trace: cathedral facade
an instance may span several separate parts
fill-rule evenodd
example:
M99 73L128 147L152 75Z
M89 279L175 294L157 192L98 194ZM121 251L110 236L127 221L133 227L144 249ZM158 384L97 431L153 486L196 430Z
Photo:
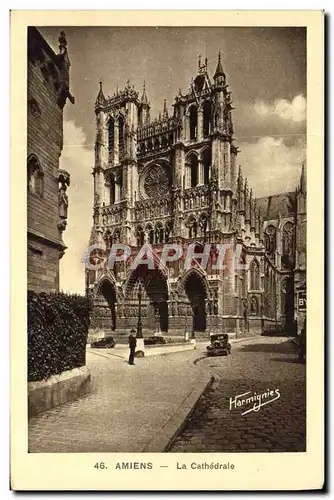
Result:
M303 166L300 184L294 192L256 199L237 161L238 149L234 139L231 95L220 56L213 77L209 75L207 60L198 62L197 72L187 92L176 95L172 114L168 112L166 101L158 118L151 119L150 106L145 87L140 95L128 81L125 88L106 98L101 84L95 105L96 127L95 164L93 169L94 187L93 223L90 244L103 249L105 257L100 266L86 270L86 293L92 297L94 305L91 330L121 336L136 326L140 312L144 336L157 333L169 336L183 336L186 332L197 338L221 331L236 336L259 333L271 326L293 331L298 328L306 307L306 181ZM143 246L149 246L158 264L165 244L179 244L184 251L181 258L153 268L143 264L134 268L131 263ZM117 262L111 268L107 258L112 245L125 244L131 249L131 256L127 261ZM189 268L185 268L185 256L190 245L194 245L196 255ZM226 246L223 266L217 266L219 244ZM206 264L198 256L209 243L210 251Z

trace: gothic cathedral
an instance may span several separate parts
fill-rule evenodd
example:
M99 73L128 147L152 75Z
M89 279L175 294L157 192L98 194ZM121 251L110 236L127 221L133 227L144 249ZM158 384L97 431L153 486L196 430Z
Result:
M122 243L131 247L131 258L135 257L144 244L149 244L158 262L164 243L178 243L186 250L192 242L200 254L206 243L212 243L207 265L202 267L200 259L195 259L191 267L185 270L182 258L150 270L145 264L131 270L131 260L116 263L111 269L106 263L97 270L86 269L86 293L92 297L94 305L91 328L92 334L103 331L120 337L136 326L140 306L144 337L158 332L168 337L183 336L188 331L195 337L203 337L215 332L225 332L232 336L250 335L274 328L294 332L301 329L306 312L306 179L303 165L300 184L295 191L256 199L237 162L238 149L234 139L231 95L220 55L213 78L209 75L207 60L198 63L197 73L187 93L178 92L170 115L165 101L158 118L152 119L145 85L141 96L128 81L124 90L106 98L101 83L95 105L96 123L93 224L90 244L104 245L108 254L113 243ZM218 244L228 244L231 251L226 253L224 269L215 269Z

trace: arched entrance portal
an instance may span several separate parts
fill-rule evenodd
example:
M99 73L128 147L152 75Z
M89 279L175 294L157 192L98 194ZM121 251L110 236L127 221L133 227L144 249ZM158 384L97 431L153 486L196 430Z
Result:
M116 291L114 285L107 279L103 279L99 285L95 296L94 305L91 323L91 327L99 329L106 331L110 330L114 331L116 328Z
M206 328L206 312L205 303L207 296L206 289L202 279L197 272L191 272L187 277L184 284L184 288L189 300L192 309L193 317L193 332L205 332Z
M168 306L167 302L168 298L168 292L166 279L163 277L162 273L154 272L149 273L146 284L146 291L148 296L150 300L151 310L153 309L154 313L154 329L156 333L161 332L168 332Z
M146 266L138 266L131 275L126 286L125 292L126 310L129 311L132 318L132 326L136 329L139 311L139 301L138 294L141 289L141 313L143 328L147 330L151 333L168 333L168 290L166 277L161 270L148 270Z

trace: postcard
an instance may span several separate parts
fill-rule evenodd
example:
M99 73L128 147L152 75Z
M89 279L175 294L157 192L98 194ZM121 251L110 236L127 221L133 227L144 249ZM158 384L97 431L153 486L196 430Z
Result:
M196 491L255 490L320 490L324 482L324 191L324 12L316 11L15 11L11 12L11 227L12 231L11 400L11 489L16 490Z

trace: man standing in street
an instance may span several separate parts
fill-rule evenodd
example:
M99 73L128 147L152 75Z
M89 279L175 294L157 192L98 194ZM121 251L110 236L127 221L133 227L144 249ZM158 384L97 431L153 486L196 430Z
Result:
M137 343L136 338L136 332L133 328L130 332L129 339L129 346L130 350L129 361L129 365L135 365L134 360L135 351Z

